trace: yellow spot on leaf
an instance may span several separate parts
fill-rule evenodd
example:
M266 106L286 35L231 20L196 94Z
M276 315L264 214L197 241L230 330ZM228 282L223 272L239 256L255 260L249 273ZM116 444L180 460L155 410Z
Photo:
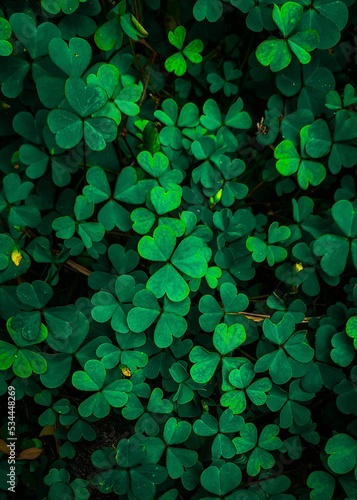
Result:
M20 264L23 258L22 254L21 253L18 249L14 249L11 254L11 259L14 264L18 267Z
M122 368L121 366L121 371L124 376L129 377L132 375L132 374L129 368L125 366L123 366Z
M296 272L298 273L304 269L304 268L301 262L300 263L296 263L294 267L295 267Z

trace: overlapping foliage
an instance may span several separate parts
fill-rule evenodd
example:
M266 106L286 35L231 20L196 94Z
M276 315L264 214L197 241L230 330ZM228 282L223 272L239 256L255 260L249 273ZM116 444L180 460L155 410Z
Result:
M41 499L83 499L109 493L131 500L217 499L238 500L348 499L357 498L357 371L354 363L357 346L357 204L355 180L357 159L356 34L356 3L352 0L299 0L278 2L243 0L40 0L0 1L0 308L0 390L5 404L9 385L16 389L16 496ZM72 469L78 445L97 439L98 449L88 458L98 473L79 478ZM0 446L0 499L7 498L8 453L6 415L3 411ZM103 446L92 425L112 415L118 422L111 447ZM117 429L130 429L124 438Z

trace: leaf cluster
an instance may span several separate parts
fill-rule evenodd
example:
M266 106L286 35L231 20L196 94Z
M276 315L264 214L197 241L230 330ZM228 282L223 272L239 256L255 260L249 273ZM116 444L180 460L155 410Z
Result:
M357 499L357 369L357 198L356 191L357 139L356 52L354 47L356 15L355 0L299 0L273 3L263 0L119 0L11 0L0 3L0 390L4 403L0 434L0 500L8 498L9 439L16 437L14 468L16 497L85 499L107 493L128 500L174 500L180 498L242 500ZM91 441L97 446L87 461L96 473L79 474L76 465ZM111 446L105 446L98 431L115 421Z

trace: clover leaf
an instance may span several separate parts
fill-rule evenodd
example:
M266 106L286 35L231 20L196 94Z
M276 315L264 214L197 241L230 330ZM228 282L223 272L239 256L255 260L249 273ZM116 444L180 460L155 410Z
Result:
M242 293L238 293L236 287L231 283L223 283L220 288L220 294L222 302L222 307L212 295L205 295L200 298L199 306L199 310L202 314L199 319L200 326L205 332L213 331L224 316L225 323L229 326L235 323L241 323L243 319L239 314L247 308L249 304L248 297Z
M223 87L224 94L228 97L238 94L238 86L232 82L240 78L242 75L241 71L235 67L234 63L227 61L223 65L223 79L220 74L215 71L207 75L207 82L211 84L210 89L210 93L218 93Z
M299 331L294 334L295 326L293 316L289 313L285 313L282 319L277 324L266 318L263 323L263 328L264 336L273 344L279 346L278 349L261 356L256 363L254 368L256 373L260 373L268 370L273 381L277 384L284 384L292 378L292 364L290 360L295 360L301 363L308 363L314 357L314 351L310 346L306 340L307 332Z
M116 227L123 231L128 231L131 227L131 223L129 213L123 206L111 198L111 190L107 175L103 169L99 167L92 167L87 171L86 178L89 186L84 186L83 193L86 198L96 204L106 202L104 206L102 206L98 213L98 221L109 231Z
M70 77L80 77L88 67L92 57L92 50L90 44L82 38L74 38L76 37L70 39L68 44L60 38L54 38L49 44L49 55L54 64Z
M193 10L193 15L197 21L201 21L206 18L210 22L214 23L222 16L223 8L221 0L213 0L212 4L208 4L203 0L196 0Z
M77 232L83 242L85 247L88 249L92 248L95 242L100 242L103 237L106 228L99 222L88 222L87 220L93 215L94 209L94 203L84 196L79 194L76 198L74 209L74 214L77 221L73 220L73 218L66 215L66 216L59 217L53 220L52 227L56 232L57 238L62 238L66 240L72 238L75 232Z
M190 371L192 379L196 382L203 384L207 383L213 376L221 360L227 355L239 347L246 340L246 333L244 327L238 324L231 325L229 328L224 324L220 324L216 326L213 336L213 343L217 352L209 351L200 346L195 346L190 353L190 359L194 364Z
M188 295L189 291L189 287L185 279L179 271L192 278L202 278L207 271L208 267L207 263L210 257L211 252L202 240L194 236L190 236L181 241L176 249L176 236L172 229L166 226L161 226L155 229L153 236L145 236L139 241L138 248L138 252L144 258L156 262L163 262L167 263L152 275L146 285L147 289L153 292L157 298L161 298L166 294L168 298L174 302L179 302L185 299Z
M337 407L345 414L351 414L356 412L357 408L355 394L355 383L357 371L357 367L354 366L350 373L350 380L343 380L338 384L334 388L334 392L339 395L336 400Z
M310 160L311 156L307 152L305 147L309 138L308 134L309 134L310 125L307 125L300 130L300 140L301 154L299 154L294 144L289 140L282 141L274 150L274 155L277 160L276 167L277 171L282 175L287 176L291 175L297 172L298 183L302 189L307 189L310 183L313 186L317 186L322 183L326 176L326 170L323 164ZM315 155L312 144L310 150Z
M255 377L254 366L249 361L238 368L232 370L229 375L229 383L239 390L228 391L221 396L220 402L222 406L230 408L234 414L239 414L245 411L247 404L246 395L255 405L260 406L266 403L267 397L266 393L271 389L272 385L270 378L264 378L253 381Z
M196 451L185 448L180 448L173 445L181 444L185 442L191 433L191 425L185 421L177 421L176 418L172 417L167 420L164 427L163 436L167 446L166 457L166 464L169 476L174 479L181 477L186 469L194 466L198 459L198 455Z
M326 234L321 236L314 242L313 251L315 255L322 258L320 264L324 272L329 276L339 276L344 270L346 266L348 256L351 255L355 267L357 268L357 218L354 207L348 200L340 200L333 205L331 212L333 219L344 236L337 234Z
M279 449L282 445L282 441L277 436L280 430L278 426L273 424L270 424L264 427L258 438L258 431L254 424L248 422L240 431L240 437L233 438L233 442L236 448L237 453L246 453L249 451L253 450L248 459L247 468L248 475L255 476L260 472L261 468L270 469L275 462L274 458L270 451Z
M280 411L280 417L279 424L281 428L288 428L294 423L301 426L305 425L311 420L311 414L310 410L300 403L303 402L309 401L314 397L313 393L304 391L301 386L298 380L293 380L290 384L288 393L279 387L273 386L267 397L267 405L271 411Z
M304 12L300 22L301 28L305 28L315 30L319 36L319 40L317 46L318 49L327 49L336 45L340 38L340 33L346 25L348 17L348 11L345 4L339 1L333 5L330 3L325 4L323 0L318 0L313 3L315 9L311 9L312 3L310 0L298 1L307 8Z
M149 290L144 290L138 291L133 299L134 308L129 311L127 319L129 328L134 332L141 332L146 330L159 317L154 333L154 340L156 345L161 348L168 347L173 341L173 337L181 337L185 332L187 328L187 324L184 316L188 313L190 306L190 301L188 297L180 302L172 302L165 295L164 300L163 309L160 305L154 294Z
M168 72L175 72L176 76L182 76L187 72L187 67L186 58L193 63L199 63L203 60L200 54L204 47L202 41L198 39L192 41L184 48L183 48L186 35L186 29L182 26L177 26L174 31L170 31L168 35L169 42L180 51L170 56L165 62L165 67Z
M169 146L176 150L180 149L182 147L184 135L187 135L188 131L187 129L191 129L199 124L199 112L197 106L192 103L185 104L179 112L176 102L172 99L166 99L161 106L162 109L155 111L154 116L165 125L160 132L159 136L161 144L165 146Z
M279 226L278 222L274 222L269 226L268 237L268 241L267 243L258 237L252 236L247 239L246 244L247 249L252 253L252 257L255 262L262 262L266 259L269 265L272 266L277 262L281 262L287 258L287 250L284 248L274 244L279 242L283 242L289 238L291 234L290 229L285 226Z
M252 31L257 32L261 32L264 28L270 31L276 28L272 19L272 7L263 0L258 0L258 2L254 2L251 0L231 0L232 5L236 7L244 13L248 13L246 20L246 24L248 28Z
M291 62L293 53L303 65L309 63L311 59L309 52L313 51L318 45L319 41L319 37L316 31L311 29L297 30L303 15L303 7L297 3L293 2L287 2L280 8L275 4L273 8L273 19L284 38L279 40L275 37L271 37L259 45L256 51L256 56L259 62L265 66L269 66L273 72L277 72L287 67Z
M56 134L56 141L57 145L65 149L71 148L77 145L83 138L88 146L95 151L100 151L105 149L107 142L111 142L116 138L117 132L116 123L111 118L103 117L91 117L95 112L104 107L107 101L107 97L105 91L100 87L92 85L85 85L85 83L80 77L74 76L67 79L65 87L65 91L66 97L74 112L63 109L57 109L51 110L48 116L48 125L51 131Z
M328 455L328 464L332 471L338 474L344 474L355 469L357 461L357 441L349 435L344 433L338 433L329 439L325 446L325 450Z
M127 333L129 329L127 322L127 315L132 307L132 300L137 291L141 289L143 285L136 285L135 280L131 275L122 275L117 278L114 285L115 292L115 296L108 291L100 291L92 296L92 302L94 306L91 312L92 318L101 323L111 320L111 325L114 330L120 333Z
M200 479L202 485L207 491L216 495L223 496L237 488L241 482L242 476L240 468L235 463L222 463L220 467L214 465L209 467L202 472Z
M137 160L140 166L148 173L155 178L159 178L168 170L169 166L169 161L167 157L162 152L158 151L153 154L147 151L143 151L138 154Z
M308 476L307 484L312 490L309 497L313 500L317 500L322 497L332 499L334 494L335 486L335 478L326 472L324 471L314 471Z
M226 409L221 415L218 423L215 417L207 413L202 414L201 418L193 423L193 429L196 434L200 436L215 436L211 447L212 459L219 459L221 456L228 459L233 457L236 453L235 447L232 442L231 436L240 430L244 424L244 421L242 417L234 414L230 409Z
M118 126L121 123L122 113L128 116L134 116L138 114L140 109L136 103L141 97L143 88L141 84L129 83L124 86L121 82L121 76L117 67L111 64L107 64L100 67L96 75L92 74L88 75L87 80L87 85L93 85L102 88L106 93L107 103L94 113L93 116L98 117L106 117L115 121Z
M46 327L41 323L34 328L33 319L35 318L31 312L29 317L22 313L22 317L9 318L6 324L7 329L9 333L16 345L14 345L2 340L0 342L0 367L2 371L12 367L14 374L21 378L29 378L33 372L39 374L43 374L47 368L47 363L43 356L38 351L35 347L31 350L30 346L40 343L46 339L48 332ZM27 321L30 317L31 321Z
M95 393L80 403L78 410L81 416L86 417L93 415L98 418L102 418L108 415L111 407L119 408L124 406L128 399L128 393L132 388L132 383L127 379L116 380L105 386L106 370L103 364L99 360L91 359L84 364L84 371L77 371L73 373L72 380L73 386L82 391L93 391Z
M344 89L343 96L343 100L336 90L331 90L326 96L326 107L329 109L335 110L337 111L341 109L347 109L351 106L357 103L357 98L355 95L355 89L351 84L347 84Z
M353 143L357 133L357 118L349 115L349 111L341 110L336 113L336 120L334 129L333 142L328 161L328 165L331 172L335 174L339 172L342 166L349 168L356 164L357 158L356 149Z
M125 14L126 8L126 1L119 1L107 14L108 21L100 25L97 29L94 36L94 40L99 49L105 51L109 51L115 48L120 48L122 43L123 37L123 25L122 21Z
M107 493L114 490L120 496L125 495L128 491L132 492L137 497L141 496L144 500L148 500L155 497L156 485L164 482L168 478L167 468L158 464L153 458L147 463L144 458L146 454L143 445L143 440L144 436L134 435L127 439L121 439L117 446L116 451L109 448L104 448L95 452L92 456L92 461L95 466L102 469L107 469L93 478L92 483L99 486L99 491ZM149 449L149 456L155 456L155 445L158 441L151 442L146 437L145 448Z
M25 58L21 58L13 56L8 57L7 61L7 70L4 66L5 73L0 70L0 80L2 84L1 88L4 95L8 97L14 98L19 96L23 89L25 78L31 68L33 78L36 74L36 70L40 65L35 61L48 54L50 40L61 36L61 32L57 26L50 22L44 22L37 26L35 20L29 15L25 13L15 13L10 16L9 21L14 35L26 50L34 63L33 65ZM13 73L16 72L16 79L12 79Z
M3 180L3 191L0 195L0 213L7 214L10 226L31 227L35 227L39 222L40 215L39 210L36 206L26 206L20 202L26 199L33 189L35 185L31 182L27 181L23 182L19 175L15 173L8 173Z

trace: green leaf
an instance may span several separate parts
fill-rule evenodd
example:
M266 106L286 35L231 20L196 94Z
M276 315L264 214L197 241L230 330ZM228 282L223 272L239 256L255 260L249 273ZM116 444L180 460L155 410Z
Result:
M212 436L218 433L218 423L217 421L212 415L208 414L203 414L200 419L195 421L193 427L194 432L198 435L201 436Z
M91 115L103 107L107 101L107 97L104 89L96 86L86 86L85 82L79 77L71 77L67 79L65 86L65 92L67 100L74 110L80 117L86 117Z
M17 287L16 292L19 299L25 304L34 308L39 309L43 308L51 299L53 296L53 291L50 285L45 282L38 280L34 280L32 284L28 283L22 283Z
M191 431L191 427L189 423L185 421L178 422L173 416L166 422L164 429L164 439L167 444L171 446L172 445L184 443L188 438Z
M48 125L51 131L56 134L56 142L58 146L65 149L69 149L77 145L83 137L83 124L81 118L69 111L57 109L50 111L48 118Z
M145 259L158 262L167 262L171 256L176 244L176 238L174 232L168 226L161 226L156 228L153 234L153 237L149 236L145 236L139 241L138 248L139 254Z
M293 2L285 2L280 9L277 5L274 5L273 10L272 16L275 23L278 27L284 37L288 37L293 31L300 21L302 17L303 11L303 7L297 3Z
M319 500L320 498L324 498L327 500L332 500L335 488L335 480L333 476L324 471L315 471L309 474L307 482L307 486L313 490L310 493L310 498L313 500Z
M347 237L354 238L357 236L357 214L355 209L351 202L347 200L340 200L334 204L331 210L332 215L336 223L339 227L345 234Z
M337 406L341 412L348 415L356 412L357 408L355 394L355 387L354 382L356 375L356 367L353 367L351 371L350 377L351 381L349 380L343 380L338 384L334 387L334 391L338 396L336 402Z
M220 355L217 353L210 352L203 348L199 346L195 346L190 353L190 361L194 363L190 371L191 376L194 381L198 383L204 384L208 382L213 376L220 361Z
M349 244L348 239L341 236L327 234L319 237L313 244L313 251L315 255L322 258L320 262L321 267L328 276L340 276L343 272L346 266L349 250Z
M354 345L357 351L357 316L352 316L354 317L349 318L346 324L346 331L347 335L353 339Z
M150 195L150 199L157 214L162 215L172 211L178 208L181 204L182 188L178 186L174 189L167 191L160 186L156 186L151 190Z
M186 29L182 26L177 26L174 31L170 31L168 34L168 38L171 45L172 45L179 50L182 50L183 46L186 36Z
M168 298L174 302L179 302L184 300L188 295L190 290L186 281L171 264L167 264L152 275L147 283L147 288L153 292L157 298L161 298L166 294Z
M10 23L5 19L1 17L0 18L0 56L4 56L4 57L8 56L12 53L13 49L13 47L11 43L7 41L10 37L12 33L12 29Z
M83 193L88 199L94 203L100 203L109 199L111 192L108 180L105 172L102 168L98 167L92 167L87 171L86 178L89 185L84 187Z
M44 22L37 27L32 17L24 13L16 13L11 15L9 20L12 27L13 31L17 38L23 45L29 53L32 60L48 54L49 52L49 43L51 43L52 39L57 39L57 37L61 37L61 33L58 27L54 24L50 22Z
M285 68L290 64L292 57L288 47L287 42L272 37L263 42L259 45L256 51L256 56L259 62L264 66L270 66L271 71L278 72Z
M68 216L63 216L65 217L60 217L54 220L52 224L52 228L56 231L56 235L58 238L67 239L71 238L74 235L75 231L75 222L72 218Z
M190 236L180 242L173 255L171 261L174 266L187 275L192 278L202 278L206 273L208 268L207 261L210 255L204 252L207 248L202 239L194 236Z
M160 152L156 152L152 155L149 151L143 151L139 153L137 158L138 162L142 168L152 176L157 178L161 176L168 169L169 165L169 160L164 154Z
M148 194L153 187L157 185L156 180L144 180L137 182L138 180L135 169L131 167L126 167L121 170L117 180L114 192L114 199L123 202L136 205L145 202Z
M225 125L238 129L249 129L252 124L252 120L250 116L246 111L242 111L243 107L243 102L240 97L230 108L225 118Z
M49 45L49 54L52 61L66 74L71 77L80 77L88 67L92 58L92 50L90 44L82 38L71 38L68 45L65 41L60 38L54 38Z
M276 166L279 173L286 176L290 175L294 173L298 170L300 163L300 157L293 143L288 140L283 141L275 148L274 153L275 158L278 159Z
M325 449L326 453L329 455L328 460L328 464L332 471L338 474L345 474L355 468L357 461L357 441L349 435L343 433L339 433L330 438L326 444Z
M122 380L117 380L105 386L103 390L103 394L106 400L112 407L117 408L121 408L126 404L128 400L128 396L127 392L130 392L132 388L132 383L128 380L124 379Z
M311 55L307 52L310 52L316 49L319 43L319 37L317 32L313 30L305 30L297 33L288 38L288 43L289 47L299 60L301 64L308 64L311 59Z
M99 391L103 386L105 378L106 372L104 365L100 361L94 360L90 360L86 362L84 367L84 371L78 371L73 374L72 378L72 382L75 387L80 390L85 391Z
M305 146L306 153L313 158L319 158L324 156L328 154L330 150L331 146L331 137L329 129L327 123L323 120L317 120L308 128L308 136L309 138Z
M197 461L198 456L196 451L171 447L167 449L166 463L168 472L170 477L174 479L177 479L182 476L186 469L194 466Z
M240 468L233 463L223 463L220 468L216 466L210 466L202 472L200 479L202 486L209 492L216 495L223 496L238 487L242 478L242 474Z
M162 413L167 414L172 412L173 407L172 403L168 400L163 398L163 391L159 388L155 388L152 392L149 399L147 409L152 412L157 413Z
M223 8L221 0L214 0L209 4L204 0L196 0L193 10L193 15L197 21L202 21L206 18L210 22L214 23L222 16Z
M104 396L101 392L98 392L81 402L78 408L79 413L82 417L86 418L92 415L99 419L104 418L109 414L110 410L110 406Z
M46 372L47 368L47 362L39 353L24 349L16 351L18 352L14 355L13 370L16 375L21 378L27 378L31 376L33 372L37 374L42 374Z
M248 423L240 431L240 436L242 437L232 439L238 453L245 453L251 450L253 450L248 460L247 469L248 474L255 476L258 474L261 468L268 469L274 465L275 461L272 455L268 450L273 450L278 449L283 445L280 439L276 437L279 431L279 426L271 424L266 426L262 431L258 440L257 430L254 424Z
M95 33L94 38L95 42L99 49L105 51L111 51L116 44L119 48L121 45L123 37L123 31L118 18L114 18L103 24L99 26Z
M176 53L172 55L165 61L165 69L169 72L174 72L176 76L180 77L184 75L186 72L187 68L187 64L182 54L180 53Z
M248 422L240 431L240 437L234 438L233 442L236 447L237 453L245 453L255 448L257 444L258 440L258 435L257 430L254 424Z
M45 340L48 334L46 326L42 324L40 315L38 311L33 311L29 312L21 312L7 320L6 325L8 332L17 346L22 347L37 344Z
M3 182L4 193L8 202L12 204L26 199L34 187L33 183L28 181L22 182L19 175L15 173L10 173L4 177Z
M243 326L238 324L232 325L228 328L226 324L219 324L215 329L213 337L213 343L218 352L223 356L233 351L242 344L243 344L246 339L246 334L245 330Z
M198 40L194 40L187 45L183 50L183 54L187 57L187 59L193 63L199 63L202 61L202 57L200 54L202 51L204 47L203 43L201 40L197 39Z

